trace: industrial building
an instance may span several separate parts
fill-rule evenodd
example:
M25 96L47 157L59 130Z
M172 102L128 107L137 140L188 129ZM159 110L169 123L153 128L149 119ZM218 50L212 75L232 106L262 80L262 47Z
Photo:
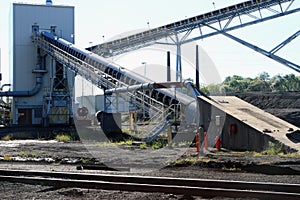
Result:
M68 84L73 80L72 74L68 74L65 68L50 56L39 51L33 39L34 34L43 31L48 31L56 34L56 35L74 43L74 7L69 6L37 5L14 3L13 6L13 84L13 91L8 95L13 97L12 108L12 124L21 125L33 125L66 124L70 123L72 115L70 99L72 84Z

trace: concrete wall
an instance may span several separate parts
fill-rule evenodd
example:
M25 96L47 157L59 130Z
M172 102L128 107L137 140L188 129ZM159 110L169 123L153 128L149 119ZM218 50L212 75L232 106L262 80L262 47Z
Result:
M200 110L200 125L208 135L208 147L214 147L216 140L215 140L217 136L220 136L222 141L222 147L233 150L238 150L261 151L267 149L270 141L274 143L280 143L276 141L271 137L263 133L259 130L255 129L244 122L231 115L226 112L226 108L219 106L215 103L205 98L198 98L198 102ZM230 131L230 125L234 124L236 125L236 132ZM220 116L221 125L216 125L216 116Z
M208 133L208 146L212 147L215 145L215 141L216 137L221 135L223 126L224 123L226 118L226 114L224 111L213 106L208 102L204 101L200 98L198 98L199 115L199 125L205 130L203 131Z
M249 126L238 119L228 114L227 113L226 118L222 132L222 138L221 136L222 143L222 147L229 149L236 150L241 150L260 151L265 149L268 147L268 143L271 139L271 137L267 135L265 135L259 131ZM230 125L234 125L233 124L236 126L236 131L234 134L230 129Z
M56 31L57 35L71 42L74 42L74 7L66 6L52 6L14 3L13 6L13 91L28 91L34 88L36 83L36 74L31 71L37 68L37 56L36 49L32 41L32 25L37 24L39 27L40 31L49 31L51 26L56 26ZM43 89L38 94L31 97L15 97L13 101L13 124L19 124L20 117L18 112L21 109L26 111L25 118L22 123L31 124L37 124L41 123L41 118L40 113L44 103L43 98L45 91L48 91L50 86L50 79L53 66L51 58L48 56L46 60L45 70L47 70L47 73L43 75Z

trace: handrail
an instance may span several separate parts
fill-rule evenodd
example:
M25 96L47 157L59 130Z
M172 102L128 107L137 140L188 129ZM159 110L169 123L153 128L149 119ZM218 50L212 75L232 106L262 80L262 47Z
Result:
M176 112L179 112L181 108L181 104L173 104L166 108L159 113L156 113L156 115L152 116L152 118L146 122L145 123L141 132L140 130L140 134L143 141L151 142L154 137L160 134L164 129L165 124L169 124L171 121L172 120L168 117L173 115L173 117L174 121L173 122L177 120L177 121L181 121ZM182 116L180 115L179 115L180 117ZM145 124L147 123L148 125Z
M100 69L93 66L62 50L54 45L44 40L40 37L38 37L37 42L38 46L57 59L64 63L68 67L76 73L82 76L87 80L91 82L100 88L104 86L111 89L121 87L126 87L130 86L123 82L104 72ZM132 92L125 93L130 97L134 97L135 102L138 106L142 106L139 101L143 102L147 106L152 108L153 110L160 111L160 107L164 107L163 103L139 91L135 91L136 95ZM159 105L158 108L150 103L155 103ZM128 97L124 94L120 94L119 96Z

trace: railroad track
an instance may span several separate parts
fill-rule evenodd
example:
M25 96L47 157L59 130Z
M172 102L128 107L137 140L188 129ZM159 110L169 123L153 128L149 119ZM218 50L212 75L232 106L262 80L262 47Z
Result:
M174 178L160 177L138 176L119 175L99 174L74 173L58 172L32 171L8 170L0 170L0 181L38 185L51 186L57 188L72 188L70 187L82 188L112 190L143 192L154 192L174 194L185 194L194 196L211 197L219 196L222 197L241 198L246 197L251 198L274 199L300 199L300 184L291 184L271 183L255 182L233 181L221 180L199 179Z

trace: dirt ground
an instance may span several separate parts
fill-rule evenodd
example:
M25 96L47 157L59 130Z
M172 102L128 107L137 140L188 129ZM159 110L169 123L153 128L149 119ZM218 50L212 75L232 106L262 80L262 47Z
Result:
M233 152L225 150L218 151L212 149L204 154L198 155L194 148L176 148L166 149L166 153L155 157L141 156L137 158L131 154L140 155L147 155L152 154L152 150L148 149L132 148L125 145L117 147L121 153L117 152L117 156L115 156L115 149L108 145L99 145L94 143L80 142L72 142L64 143L51 140L25 140L20 141L0 141L0 169L16 169L31 170L54 171L66 171L82 173L106 173L159 176L193 178L200 178L232 180L287 183L291 183L300 184L300 155L281 156L277 155L272 156L259 154L252 152ZM63 188L59 189L37 185L31 185L10 183L1 181L0 184L0 193L1 199L139 199L143 200L170 199L203 199L205 198L182 195L155 193L127 192L119 191L91 190L76 188ZM297 126L300 127L300 93L267 93L263 95L260 93L244 93L242 94L235 94L240 98ZM166 160L173 159L175 154L183 162L177 162L177 165L172 165L166 166ZM112 166L100 158L106 158L118 163L120 165ZM192 159L198 159L192 165L188 162ZM220 196L213 199L225 199ZM124 163L125 159L129 163Z
M26 142L22 141L1 141L0 169L13 169L51 171L62 171L84 173L101 173L124 174L190 178L195 178L233 180L270 182L293 183L300 184L300 155L295 157L261 155L257 155L252 152L232 152L224 150L218 151L211 149L209 153L200 155L197 161L192 165L187 161L190 159L197 159L198 155L195 148L187 148L185 154L181 156L180 160L188 160L172 166L172 165L158 169L149 167L147 161L142 164L124 168L124 167L116 171L100 162L98 158L94 158L93 153L88 150L85 145L80 142L73 142L65 143L53 141L39 141L31 140ZM160 199L203 199L205 198L180 195L153 193L130 192L116 191L92 190L77 188L64 188L60 189L36 185L16 184L4 182L0 182L0 191L1 199L145 199L149 200ZM138 151L143 153L148 150L137 149L129 149L129 151ZM101 146L101 152L106 152L109 146ZM126 146L119 147L128 150ZM120 155L120 158L124 156L128 159L125 155ZM216 199L225 199L223 198L213 198Z

